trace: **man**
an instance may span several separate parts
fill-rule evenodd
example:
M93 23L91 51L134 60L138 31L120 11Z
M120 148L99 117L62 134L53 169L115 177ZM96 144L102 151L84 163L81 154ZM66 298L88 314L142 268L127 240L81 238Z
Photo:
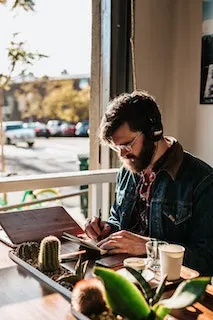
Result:
M134 255L141 255L145 253L145 244L150 237L182 245L186 248L184 264L197 270L202 274L213 275L213 169L207 164L183 150L180 144L173 137L164 137L160 113L155 99L147 93L142 91L136 91L130 94L122 94L111 101L102 120L100 128L100 138L102 142L106 143L113 149L118 152L119 157L123 164L117 177L115 202L111 209L110 216L107 222L100 221L95 217L87 223L85 229L88 236L94 239L102 239L98 245L113 254L125 252Z

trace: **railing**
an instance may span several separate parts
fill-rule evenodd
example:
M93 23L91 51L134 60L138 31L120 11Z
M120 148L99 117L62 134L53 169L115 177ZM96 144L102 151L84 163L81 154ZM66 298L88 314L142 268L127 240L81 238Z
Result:
M103 169L101 170L88 170L76 172L69 172L52 174L34 175L36 176L7 177L0 179L0 193L14 192L18 191L22 191L29 188L32 190L47 188L58 187L62 187L79 185L91 185L91 212L94 216L98 211L99 208L102 208L103 214L103 218L107 216L109 208L109 204L105 203L103 194L102 189L103 184L107 183L111 183L115 182L116 176L118 169Z

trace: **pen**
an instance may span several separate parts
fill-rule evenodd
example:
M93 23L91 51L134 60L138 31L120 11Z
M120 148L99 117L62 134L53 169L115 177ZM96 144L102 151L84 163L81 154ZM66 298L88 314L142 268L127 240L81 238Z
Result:
M85 254L86 252L86 250L79 250L81 251L71 252L66 254L62 254L60 255L61 261L62 263L67 262L73 261L74 260L78 260L76 259L80 256L78 255Z
M101 228L102 214L101 208L99 208L98 219L98 225L101 230Z
M101 208L99 208L98 217L98 226L101 231L102 229L101 225L102 217L102 213ZM97 239L99 242L101 240L101 236L100 235Z

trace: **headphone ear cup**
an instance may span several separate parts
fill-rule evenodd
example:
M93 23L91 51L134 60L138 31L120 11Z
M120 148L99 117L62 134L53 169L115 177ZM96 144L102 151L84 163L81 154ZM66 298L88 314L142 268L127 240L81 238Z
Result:
M151 140L155 142L160 140L162 137L162 135L163 131L161 130L156 130L154 131L153 131L152 135L152 139Z
M153 119L150 119L151 124L150 126L150 130L147 135L149 139L155 142L160 140L162 138L163 134L163 129L161 121L158 121L154 122Z

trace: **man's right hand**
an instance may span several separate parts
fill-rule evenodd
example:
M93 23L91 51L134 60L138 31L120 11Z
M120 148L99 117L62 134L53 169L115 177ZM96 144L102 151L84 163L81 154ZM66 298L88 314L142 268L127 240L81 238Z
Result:
M95 240L99 240L103 239L110 234L111 228L106 222L100 221L98 217L93 217L92 219L87 221L85 227L85 231L87 235L91 238Z

